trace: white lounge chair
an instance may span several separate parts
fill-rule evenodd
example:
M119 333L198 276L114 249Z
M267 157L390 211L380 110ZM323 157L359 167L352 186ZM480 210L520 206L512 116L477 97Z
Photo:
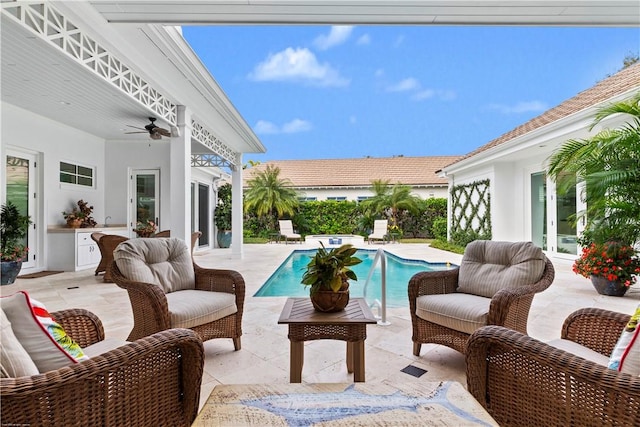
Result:
M368 243L371 244L372 240L382 240L385 244L388 238L388 233L387 229L388 225L388 220L375 220L373 233L368 236Z
M286 245L289 240L296 240L302 243L302 238L300 234L295 233L293 229L293 225L291 220L279 220L279 225L281 238L283 238Z

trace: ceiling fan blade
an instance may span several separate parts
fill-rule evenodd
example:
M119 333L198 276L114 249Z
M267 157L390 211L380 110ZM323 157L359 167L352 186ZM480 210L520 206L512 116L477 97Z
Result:
M158 133L163 136L167 137L171 137L171 132L166 129L158 127L154 129L154 132Z
M159 133L153 132L155 133L150 133L150 135L151 139L156 140L158 140L162 138L162 137Z
M124 132L124 134L134 134L145 133L149 133L146 131L137 131L135 132Z

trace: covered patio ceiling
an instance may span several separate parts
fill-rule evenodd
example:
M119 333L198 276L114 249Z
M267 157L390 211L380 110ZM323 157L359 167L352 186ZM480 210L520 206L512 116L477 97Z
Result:
M640 2L635 0L385 0L139 0L89 0L109 22L126 23L145 22L177 24L364 24L474 25L567 25L590 26L636 26L640 24Z

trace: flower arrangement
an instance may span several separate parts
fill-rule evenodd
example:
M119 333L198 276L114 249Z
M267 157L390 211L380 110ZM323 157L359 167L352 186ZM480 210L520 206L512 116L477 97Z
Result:
M605 243L592 243L583 248L581 256L574 263L573 268L573 272L588 278L592 276L599 276L604 277L609 281L620 281L624 286L629 287L635 283L640 272L640 259L636 256L637 252L632 246L623 244L618 242L607 242Z
M97 225L96 221L92 218L91 214L93 210L93 206L89 206L88 203L81 199L77 203L77 208L75 205L70 212L63 211L62 213L68 225L73 226L73 225L85 228L86 227L93 227Z
M132 230L140 237L148 237L155 233L157 229L156 224L152 221L147 219L143 221L137 221L136 227Z

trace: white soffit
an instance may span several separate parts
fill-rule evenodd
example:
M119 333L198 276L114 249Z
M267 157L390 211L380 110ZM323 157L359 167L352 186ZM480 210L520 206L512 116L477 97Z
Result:
M506 0L498 1L476 0L260 0L139 0L133 1L89 0L108 22L132 22L185 24L384 24L479 25L634 26L640 25L640 0Z

